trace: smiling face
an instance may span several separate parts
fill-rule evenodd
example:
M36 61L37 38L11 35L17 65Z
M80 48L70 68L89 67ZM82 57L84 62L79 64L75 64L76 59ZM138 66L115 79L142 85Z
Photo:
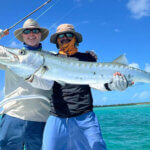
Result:
M22 35L23 39L26 44L33 47L38 47L41 39L41 32L36 32L38 33L34 32L33 33L33 29L32 31L28 33L24 33L23 31Z

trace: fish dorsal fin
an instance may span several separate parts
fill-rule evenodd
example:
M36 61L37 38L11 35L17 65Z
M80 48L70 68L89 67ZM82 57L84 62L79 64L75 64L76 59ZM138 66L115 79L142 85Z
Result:
M129 65L128 61L125 55L126 54L122 54L122 55L116 58L112 63L118 63L126 65Z

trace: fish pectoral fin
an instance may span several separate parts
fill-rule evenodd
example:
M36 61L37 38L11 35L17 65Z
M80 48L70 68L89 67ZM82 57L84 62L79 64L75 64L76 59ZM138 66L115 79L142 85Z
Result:
M118 57L113 61L111 62L113 63L117 63L127 65L129 65L128 61L125 55L126 54L123 54Z

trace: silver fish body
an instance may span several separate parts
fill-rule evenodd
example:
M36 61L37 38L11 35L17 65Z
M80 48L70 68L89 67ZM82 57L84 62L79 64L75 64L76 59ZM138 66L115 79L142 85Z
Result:
M122 61L125 56L123 55L119 57L114 61L109 63L103 63L89 62L79 61L75 59L56 56L53 54L49 52L41 51L41 52L26 50L8 48L1 46L0 47L0 64L2 64L6 66L13 71L18 75L24 77L34 74L39 77L48 80L52 80L59 81L71 84L83 84L96 85L100 83L106 83L111 81L112 77L115 72L119 72L125 75L128 81L141 82L150 83L150 73L141 70L136 68L134 68L124 64L124 62Z

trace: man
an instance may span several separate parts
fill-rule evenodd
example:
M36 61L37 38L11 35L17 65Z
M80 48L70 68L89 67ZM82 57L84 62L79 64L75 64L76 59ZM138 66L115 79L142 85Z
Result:
M50 99L51 94L49 90L41 89L34 88L28 83L22 78L16 75L10 70L4 66L0 65L0 69L5 70L5 98L10 98L14 100L4 105L2 116L0 124L0 150L24 150L23 146L24 144L27 150L41 150L44 126L47 119L49 115L49 103L43 100L42 96L43 97ZM32 19L28 19L24 24L22 28L15 30L14 34L19 41L23 42L24 46L24 49L31 50L39 51L42 49L42 45L40 42L44 40L48 35L49 32L48 29L40 27L36 21ZM24 97L24 100L19 101L15 101L19 97ZM33 98L33 95L36 95L36 98ZM28 65L30 65L30 61L29 63ZM49 83L49 87L51 86Z
M54 82L52 89L52 93L50 114L51 114L47 122L44 133L43 142L43 150L106 150L106 146L102 136L98 121L93 111L93 101L91 93L90 86L88 85L76 85ZM63 24L58 27L56 33L52 35L50 41L55 44L59 50L58 57L62 57L75 58L81 61L89 61L93 62L96 61L90 54L86 53L82 53L78 52L78 48L77 47L82 40L82 35L74 30L73 25L69 24ZM114 75L111 83L107 83L103 85L96 85L93 87L103 91L120 90L125 90L128 86L128 82L125 77L118 72L117 71Z

